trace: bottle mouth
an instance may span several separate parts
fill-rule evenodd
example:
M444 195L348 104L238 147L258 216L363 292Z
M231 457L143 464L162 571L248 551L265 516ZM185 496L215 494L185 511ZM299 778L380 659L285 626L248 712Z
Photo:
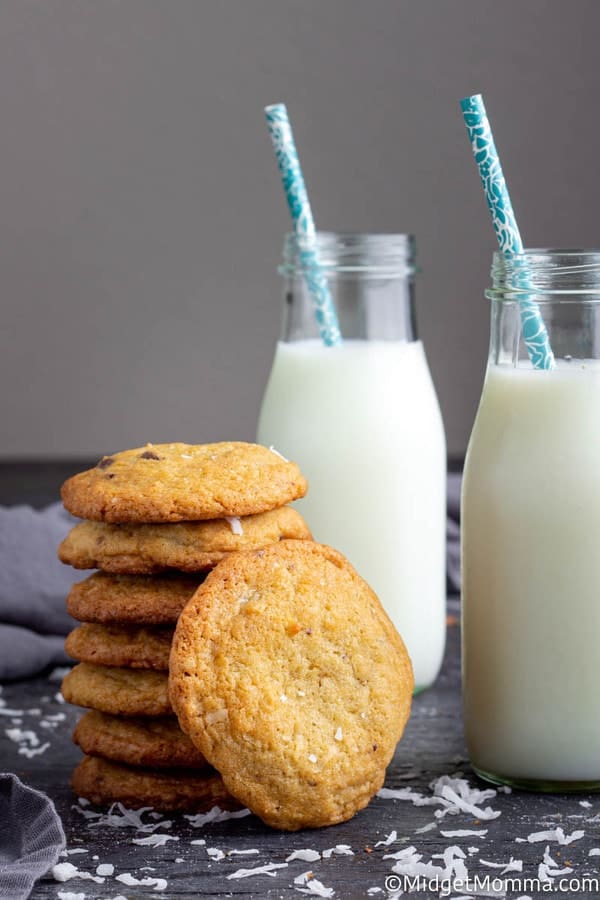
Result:
M499 252L494 253L491 271L492 287L485 292L486 298L494 300L522 300L525 295L535 295L536 301L553 300L559 299L564 302L581 300L584 295L595 301L600 300L600 249L567 249L533 248L508 257Z
M417 271L415 263L415 239L411 234L391 233L355 233L317 232L315 236L316 246L320 267L327 276L358 274L370 277L411 277ZM307 246L314 246L310 240L295 233L287 233L284 239L283 260L278 269L279 273L287 278L301 275L306 265L302 257Z

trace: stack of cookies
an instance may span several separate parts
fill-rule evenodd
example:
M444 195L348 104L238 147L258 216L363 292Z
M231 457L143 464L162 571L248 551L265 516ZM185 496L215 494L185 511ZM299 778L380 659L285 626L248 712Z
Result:
M312 536L300 514L286 504L304 495L307 485L297 466L265 447L242 443L224 443L195 446L176 443L148 446L104 457L95 468L67 480L61 491L65 508L85 521L75 526L59 548L59 559L77 568L100 570L72 588L67 601L68 611L82 624L67 637L67 652L80 662L64 679L62 692L69 702L90 708L75 728L74 739L86 755L75 771L72 784L78 794L100 804L119 800L130 806L151 805L158 809L201 811L214 805L236 805L220 778L188 736L181 731L170 704L168 686L169 657L174 628L180 614L213 567L236 551L260 549L287 539L310 540Z

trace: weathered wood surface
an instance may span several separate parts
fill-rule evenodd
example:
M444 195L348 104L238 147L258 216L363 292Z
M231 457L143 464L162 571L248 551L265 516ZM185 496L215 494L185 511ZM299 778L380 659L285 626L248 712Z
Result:
M60 885L48 876L35 888L33 898L57 898L59 891L81 892L88 898L141 897L212 897L231 896L289 898L301 896L293 879L308 869L339 898L388 897L384 882L395 861L383 856L413 844L427 861L453 844L464 848L469 873L497 876L499 872L482 866L477 859L506 863L511 856L524 861L524 876L535 877L546 846L560 865L572 864L575 876L598 873L600 857L588 856L589 850L600 845L600 824L591 821L600 811L600 797L541 796L523 793L501 794L488 802L502 814L494 821L480 822L465 814L435 818L435 806L416 806L410 801L375 798L368 808L347 823L331 828L290 834L273 831L251 816L193 829L182 816L169 816L173 826L157 830L179 838L155 849L132 844L132 838L143 836L130 828L118 829L94 826L73 808L77 804L68 786L70 772L80 755L69 738L79 711L54 699L59 686L44 677L4 686L1 696L8 708L23 710L21 728L31 728L51 746L41 755L28 759L18 753L18 745L4 734L14 717L0 716L0 769L16 772L23 780L51 795L63 820L70 848L85 848L88 852L69 857L69 862L91 873L99 863L113 863L116 875L128 871L138 878L146 876L167 878L168 888L159 894L150 886L127 887L108 876L103 884L77 880ZM430 796L429 783L442 774L464 773L473 785L477 783L465 759L460 708L458 627L450 626L445 665L435 687L415 698L412 716L387 775L386 788L410 788ZM351 846L354 856L336 855L309 863L297 860L276 871L274 878L264 875L232 881L226 877L238 869L283 862L293 850L310 848L320 851L342 844ZM559 824L567 834L580 828L586 835L567 847L550 842L518 843L515 839ZM487 828L486 838L443 837L440 830ZM40 725L48 715L63 712L67 718L50 729ZM221 849L226 855L222 860L211 861L205 848ZM571 891L562 896L597 897L598 891ZM375 846L394 830L398 838L389 846ZM258 849L258 855L228 855L232 850ZM436 828L418 835L417 829L436 821ZM206 846L191 845L191 840L206 839ZM480 852L469 857L468 847L477 846ZM527 893L509 891L508 898ZM591 807L581 807L581 800L591 803ZM539 892L528 890L527 896L537 896ZM376 886L383 891L368 894ZM425 892L413 896L436 896Z

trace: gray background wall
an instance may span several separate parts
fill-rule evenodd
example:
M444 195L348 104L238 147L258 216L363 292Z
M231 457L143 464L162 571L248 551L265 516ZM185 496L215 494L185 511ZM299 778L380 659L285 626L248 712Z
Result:
M484 92L524 238L531 245L598 245L599 67L600 2L591 0L180 0L1 0L0 5L0 429L0 456L88 456L153 440L251 439L279 325L279 284L275 269L288 217L261 112L266 102L287 101L319 227L331 229L415 231L423 270L418 286L420 327L443 408L451 454L464 452L481 384L487 344L488 310L483 296L494 239L458 107L460 96Z

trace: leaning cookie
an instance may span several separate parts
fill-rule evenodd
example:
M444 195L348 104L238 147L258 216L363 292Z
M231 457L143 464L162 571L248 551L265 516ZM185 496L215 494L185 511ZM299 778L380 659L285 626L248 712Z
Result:
M112 714L127 716L160 716L173 714L168 695L168 677L166 672L147 670L111 667L80 662L63 680L61 690L66 701L79 706L88 707Z
M167 575L159 577L114 575L98 572L73 585L67 598L67 609L71 616L80 621L110 625L115 623L130 624L163 625L174 624L182 610L205 576L199 575L194 578L181 575Z
M152 807L157 810L168 811L206 812L216 805L224 809L239 809L240 805L227 792L219 775L213 772L202 774L194 771L178 770L157 770L132 767L97 757L85 757L75 769L72 778L72 787L76 794L98 805L107 805L118 801L131 808Z
M287 539L311 539L311 532L299 512L289 506L251 516L195 522L156 524L114 524L86 521L75 526L60 545L58 555L62 561L80 569L98 568L109 573L150 575L172 569L188 572L198 572L212 568L232 551L258 548Z
M345 821L366 805L383 783L385 772L409 715L413 686L412 666L403 643L375 595L343 556L330 548L310 542L287 541L261 550L232 555L214 569L183 611L176 628L170 659L170 698L182 728L221 775L228 790L268 824L288 830L329 825Z
M133 522L178 522L257 514L282 506L305 495L307 483L296 464L285 460L280 454L259 445L239 442L200 445L190 445L182 443L153 444L103 457L96 467L73 476L64 483L61 492L64 505L73 515L91 520L116 523Z
M69 656L83 662L108 666L150 669L168 671L169 654L173 633L173 627L121 625L104 625L85 623L72 631L66 638L65 649Z
M107 714L94 710L88 710L78 722L73 733L73 740L87 755L98 756L131 765L161 768L188 768L199 769L208 767L207 761L180 728L174 716L151 718L121 717Z

